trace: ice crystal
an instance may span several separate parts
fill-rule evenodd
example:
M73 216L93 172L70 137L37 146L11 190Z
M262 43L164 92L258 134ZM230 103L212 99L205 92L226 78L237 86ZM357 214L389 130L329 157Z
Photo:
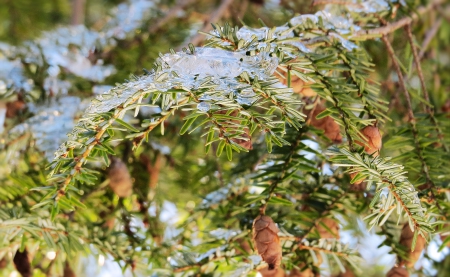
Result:
M74 126L74 122L76 118L76 114L82 109L84 105L78 97L66 96L57 100L55 99L48 105L32 106L31 104L29 108L35 115L11 129L9 133L12 135L17 135L29 133L35 141L35 145L39 150L44 152L45 156L50 160L53 158L53 154L61 143L66 140L66 135Z

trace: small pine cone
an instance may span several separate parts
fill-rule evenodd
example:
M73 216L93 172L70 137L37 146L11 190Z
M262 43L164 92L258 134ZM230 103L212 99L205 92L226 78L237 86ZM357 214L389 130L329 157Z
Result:
M253 240L256 246L257 252L268 265L268 270L272 270L276 269L280 266L282 257L282 250L280 242L278 235L279 230L272 219L268 216L263 215L259 215L253 222Z
M407 260L406 261L402 261L406 266L407 267L413 267L414 265L420 257L420 256L422 252L425 247L426 241L421 235L418 235L415 246L414 251L411 251L414 236L414 232L410 229L408 221L403 227L400 238L400 244L404 246L408 249L409 249L408 254Z
M286 275L283 269L279 268L275 269L276 270L271 270L266 267L260 270L259 269L259 273L264 277L285 277Z
M365 191L366 189L366 184L364 183L365 179L365 178L358 181L357 181L350 185L350 190L353 191L357 191L355 192L361 191ZM357 174L357 172L353 172L355 173L350 173L350 178L353 179Z
M382 138L381 133L380 133L378 128L373 126L367 126L361 130L361 132L364 136L365 139L364 142L356 141L356 143L362 146L364 146L366 153L371 154L375 157L379 155L379 152L382 146Z
M311 125L315 127L324 131L325 136L335 143L341 143L342 141L342 136L340 133L340 128L338 124L329 116L319 119L316 118L316 116L325 110L325 107L318 105L312 114L307 114L309 118L310 115L311 116L311 120L310 121Z
M323 218L318 223L316 228L321 238L326 238L324 239L333 238L338 239L340 238L339 231L340 228L338 223L334 220L330 218Z
M132 194L132 190L133 184L130 174L126 165L121 159L113 157L108 175L108 177L110 180L109 185L112 190L120 197L128 197Z
M8 264L8 262L6 258L7 257L2 257L4 258L0 259L0 269L4 269Z
M16 100L16 101L6 103L6 118L14 118L18 113L23 111L26 107L26 105L24 101L20 100Z
M291 73L291 86L294 92L294 93L298 93L301 94L306 97L312 97L318 95L308 86L312 83L306 83L300 78L294 74ZM277 77L282 84L288 86L287 82L288 75L285 71L283 75L282 75L276 71L274 75Z
M309 268L306 269L302 271L300 271L296 269L292 269L289 275L289 277L315 277L315 275L313 271Z
M394 266L388 273L387 271L386 277L409 277L409 273L408 272L405 268L401 267L396 267Z
M30 262L26 248L23 252L17 251L14 257L13 261L15 266L17 270L22 276L23 277L31 277L32 275L32 271Z
M66 261L63 274L63 277L76 277L75 273L74 273L69 264L68 261Z

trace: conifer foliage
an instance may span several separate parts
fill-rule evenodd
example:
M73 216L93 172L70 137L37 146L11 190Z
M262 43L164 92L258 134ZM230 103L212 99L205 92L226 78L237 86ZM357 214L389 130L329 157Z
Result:
M80 25L47 30L38 38L13 45L0 44L0 237L0 273L16 271L23 276L84 276L89 257L116 262L126 275L149 276L364 276L373 265L346 237L371 232L397 257L381 271L384 276L433 276L446 272L448 265L441 263L450 242L450 162L449 77L445 75L449 35L448 4L443 1L312 1L310 14L282 0L276 8L263 1L221 1L204 21L213 24L199 28L189 15L196 0L164 1L132 0L121 3L107 18L87 27ZM141 74L131 74L127 80L110 85L124 74L122 62L135 56L139 57L133 66L151 65ZM260 9L266 22L256 22L251 8ZM191 36L189 28L201 30L205 37ZM168 44L161 38L163 33L176 34ZM150 65L148 51L161 51ZM243 18L244 26L235 24L236 18Z

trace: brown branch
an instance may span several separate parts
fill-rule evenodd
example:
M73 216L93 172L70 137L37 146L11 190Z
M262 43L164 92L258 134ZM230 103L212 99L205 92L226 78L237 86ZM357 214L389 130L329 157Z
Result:
M411 124L413 137L416 151L422 166L421 170L424 174L426 179L427 185L431 187L430 192L434 200L436 198L434 194L433 189L435 185L429 174L429 168L425 161L422 151L419 139L419 133L416 124L416 120L413 111L411 97L406 87L405 79L404 78L398 61L392 46L388 39L387 35L383 35L382 39L387 49L389 55L393 63L394 68L398 76L399 80L399 84L402 91L405 97L407 104L408 115L410 124ZM441 210L440 205L436 202L438 208Z
M395 22L389 23L384 26L372 29L364 30L360 30L350 37L354 38L363 37L370 38L384 36L397 30L410 24L421 16L427 13L431 10L444 3L444 0L434 0L426 6L419 7L410 17L406 17Z
M362 5L360 4L347 1L343 0L314 0L312 4L312 6L323 5L333 4L337 5L354 6L362 8Z
M160 19L150 26L149 25L148 31L149 33L153 33L160 29L162 27L178 14L178 12L182 10L187 6L195 1L196 0L181 0L165 14L165 16Z
M438 138L445 151L445 152L449 152L448 146L446 144L444 140L444 135L443 135L436 118L434 116L434 112L432 108L431 110L430 103L430 99L428 91L426 87L425 81L422 70L420 60L416 47L414 43L413 35L411 29L411 25L407 25L405 28L409 42L410 43L414 59L414 61L420 81L424 97L427 103L424 103L425 112L428 113L437 133Z
M435 36L441 25L443 21L442 22L442 18L439 18L427 32L425 36L425 38L422 43L420 51L418 56L420 61L423 57L430 43Z
M211 23L214 23L218 21L223 15L227 10L234 0L222 0L220 5L219 6L210 17L207 22L205 22L204 26L201 30L201 32L209 32L212 28ZM194 45L197 46L204 40L205 36L204 34L199 33L192 37L187 40Z

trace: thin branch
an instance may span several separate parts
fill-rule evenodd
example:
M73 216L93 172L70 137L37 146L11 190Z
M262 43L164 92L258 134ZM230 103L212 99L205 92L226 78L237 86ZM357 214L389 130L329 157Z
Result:
M409 42L410 43L414 59L414 61L420 81L424 97L427 103L424 103L425 110L429 115L431 121L435 127L438 137L446 153L450 151L444 141L444 135L443 135L436 118L434 116L434 112L432 108L431 110L430 103L430 99L428 91L426 87L425 81L422 70L419 56L416 48L414 42L413 35L411 29L411 25L407 25L405 28Z
M218 21L223 15L227 10L234 0L222 0L222 1L219 7L212 14L208 20L204 25L200 32L209 32L212 28L211 23L214 23ZM204 40L205 36L204 34L200 33L198 33L193 37L187 40L191 43L196 46L200 45L200 43Z
M406 87L405 80L401 71L401 69L394 51L392 46L388 39L387 35L383 35L382 39L386 46L389 55L393 63L394 68L398 76L399 80L399 84L402 91L405 97L407 104L408 115L410 124L411 124L413 137L417 154L422 166L421 171L425 174L427 185L432 187L430 191L434 199L436 198L434 194L433 189L435 185L429 174L429 168L425 161L424 154L423 156L422 150L419 139L419 133L416 124L416 120L413 111L411 97ZM436 202L439 209L441 209L438 203Z
M423 57L430 43L435 36L441 25L443 21L442 18L439 18L427 32L425 36L425 38L422 43L420 51L418 56L420 61Z
M149 25L148 31L149 33L153 33L160 29L162 27L167 23L173 18L177 16L177 14L187 6L195 1L196 0L181 0L165 14L165 16L160 19L150 26Z
M395 22L389 23L384 26L372 29L364 30L360 30L350 37L352 38L356 38L360 37L371 38L377 37L384 36L410 24L414 21L418 19L423 15L427 13L431 10L444 3L444 0L435 0L431 2L426 6L420 7L409 17L406 17Z
M281 172L277 178L272 182L271 183L269 190L268 195L265 200L264 204L262 204L260 208L260 212L261 214L265 214L265 210L269 201L277 187L284 178L286 174L289 167L289 165L292 160L292 158L296 152L296 150L300 143L300 139L303 134L303 132L299 132L295 138L295 142L291 144L291 150L284 161L283 167L281 170Z

